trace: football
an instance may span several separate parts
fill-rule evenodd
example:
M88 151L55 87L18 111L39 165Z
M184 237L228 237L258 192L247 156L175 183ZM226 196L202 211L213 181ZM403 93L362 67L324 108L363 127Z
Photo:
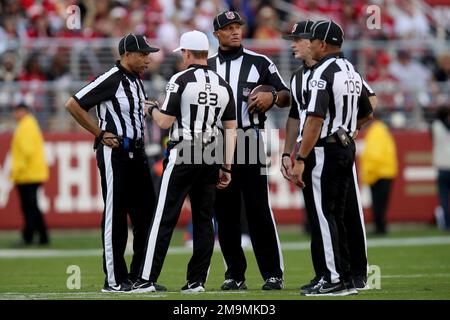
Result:
M259 85L254 88L253 89L250 93L249 95L249 99L252 100L255 95L260 92L270 92L275 89L273 86L269 85L261 84L263 85Z

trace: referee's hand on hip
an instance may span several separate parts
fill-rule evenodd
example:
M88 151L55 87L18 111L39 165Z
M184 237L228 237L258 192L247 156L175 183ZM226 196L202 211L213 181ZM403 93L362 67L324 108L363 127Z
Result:
M105 132L103 136L102 143L103 144L106 146L113 148L117 148L120 145L116 135L110 132Z

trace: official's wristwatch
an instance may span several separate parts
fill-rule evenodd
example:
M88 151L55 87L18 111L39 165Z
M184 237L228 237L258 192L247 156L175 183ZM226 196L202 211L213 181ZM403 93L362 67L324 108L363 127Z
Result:
M276 104L276 103L278 99L278 94L276 90L275 89L271 91L271 92L273 96L273 98L272 105Z

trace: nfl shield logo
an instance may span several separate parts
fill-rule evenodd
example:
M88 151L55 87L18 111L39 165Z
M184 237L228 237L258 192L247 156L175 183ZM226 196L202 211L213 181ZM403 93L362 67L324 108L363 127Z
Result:
M225 14L228 19L231 20L235 19L235 15L234 12L228 11L230 12L226 12Z
M243 95L244 97L248 97L251 91L251 89L247 87L244 87L243 90Z
M295 24L294 25L292 29L291 33L295 33L296 30L298 25L297 23Z

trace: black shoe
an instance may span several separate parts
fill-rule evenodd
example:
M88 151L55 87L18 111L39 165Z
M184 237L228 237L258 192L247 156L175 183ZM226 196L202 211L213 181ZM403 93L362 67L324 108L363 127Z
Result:
M348 280L344 281L344 284L347 289L348 295L357 295L358 293L357 289L354 282L352 278L351 278Z
M157 292L163 292L168 290L165 286L155 283L157 282L152 282L142 279L138 279L132 286L132 290L130 290L134 293Z
M316 276L315 278L310 281L311 282L300 287L300 293L303 295L307 294L305 293L310 293L313 288L323 281L323 277L320 277Z
M357 290L370 290L370 288L367 283L367 277L365 276L354 276L353 279L354 285Z
M191 283L186 283L186 285L181 288L181 292L184 293L196 293L205 292L204 284L201 282L195 282Z
M307 293L304 295L309 296L345 296L350 295L357 294L357 291L355 290L356 294L351 291L350 292L342 281L337 283L330 283L325 280L312 289L310 293Z
M247 290L247 285L246 287L245 281L237 281L233 279L226 279L222 285L221 288L221 290L227 291L232 290Z
M127 293L131 292L132 287L132 283L128 280L124 281L120 284L115 286L108 285L106 282L101 292L106 293Z
M269 277L271 278L268 278L263 286L262 285L262 290L279 290L283 289L284 285L283 284L283 280L279 278L273 277Z

